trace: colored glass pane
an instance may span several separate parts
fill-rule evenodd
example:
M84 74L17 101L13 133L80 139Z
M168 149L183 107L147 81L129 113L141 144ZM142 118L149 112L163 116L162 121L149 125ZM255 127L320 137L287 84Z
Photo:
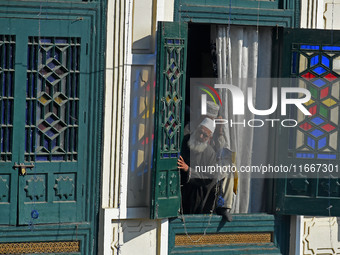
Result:
M309 72L303 75L300 76L308 80L315 78L316 76Z
M315 115L317 112L317 106L315 105L309 108L309 113L310 111L311 115Z
M336 51L340 51L340 47L338 46L323 46L322 49L325 50Z
M330 62L328 58L326 56L322 56L322 64L326 66L327 67L329 67Z
M301 73L305 71L308 67L308 58L303 55L304 54L300 54L299 67L299 73Z
M328 112L327 108L323 107L325 106L320 105L320 115L321 115L326 118L328 118Z
M336 159L336 154L317 154L317 158L320 159Z
M329 81L332 81L338 78L334 75L330 73L325 76L323 77Z
M321 102L324 104L329 107L335 105L333 104L337 104L336 103L333 99L329 98Z
M322 67L319 66L319 67L313 69L313 71L319 75L320 75L326 72L326 70Z
M307 105L305 106L308 106L314 103L315 101L311 99L307 102L303 104Z
M327 97L329 92L329 87L325 87L327 88L322 89L320 93L320 97L321 99Z
M310 147L314 149L315 147L315 140L310 137L307 138L307 143Z
M324 120L319 117L316 117L314 118L310 121L317 125L319 125L325 122L324 121Z
M330 124L325 124L327 125L323 125L322 128L323 129L328 132L329 132L335 129L335 127L334 126Z
M315 137L318 137L324 134L325 133L317 129L316 129L311 132L309 133L311 134Z
M310 87L309 90L313 98L317 98L318 92L318 90L316 88L312 87Z
M311 58L311 66L310 64L311 67L318 64L319 62L319 56L315 56Z
M28 59L27 67L27 79L26 98L27 106L26 134L36 134L34 135L27 135L26 141L25 160L37 160L52 161L56 159L61 160L69 161L77 160L79 100L78 96L79 88L79 78L80 48L79 39L75 38L66 39L64 38L45 38L39 42L38 37L29 37L28 44L28 55L32 57ZM39 96L28 96L34 93ZM32 63L38 62L37 66ZM38 128L39 132L35 132Z
M301 44L300 49L305 49L318 50L320 47L316 45L302 45Z
M327 138L325 137L321 139L318 141L318 149L321 149L326 146Z
M318 79L314 81L313 80L313 84L319 87L321 87L325 85L327 83L321 79Z
M306 122L306 123L301 124L300 127L301 128L307 131L312 128L312 125Z
M314 154L310 153L296 153L296 157L299 158L314 158Z

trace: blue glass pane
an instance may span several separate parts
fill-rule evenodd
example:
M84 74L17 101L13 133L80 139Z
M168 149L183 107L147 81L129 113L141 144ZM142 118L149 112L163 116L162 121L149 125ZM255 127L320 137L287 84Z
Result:
M68 42L66 38L56 38L55 43L60 44L67 44Z
M327 138L325 137L321 139L320 139L318 143L318 149L320 149L326 146Z
M165 154L163 154L163 158L169 158L169 154L167 153Z
M316 129L317 130L315 130L309 133L316 137L318 137L324 134L325 133L321 131Z
M326 83L326 82L320 79L319 79L315 81L314 80L313 84L319 87L321 87L325 85Z
M340 47L338 46L323 46L322 49L324 50L339 51L340 51Z
M313 71L320 75L325 72L327 71L325 69L321 67L316 67L318 68L313 69Z
M178 158L179 157L179 153L172 153L171 156L173 158Z
M314 124L319 125L323 123L324 121L324 120L318 117L315 118L311 120Z
M64 157L62 156L52 156L52 160L55 161L63 161L64 159Z
M46 43L51 43L51 39L49 38L42 38L41 40L40 38L40 43L43 43L41 44Z
M322 56L322 64L326 66L327 67L329 67L329 60L326 56Z
M48 157L46 156L41 156L37 155L36 158L37 161L47 161L48 159Z
M319 159L336 159L336 155L334 154L318 154L317 157Z
M311 58L311 67L319 63L319 56L315 56Z
M299 158L314 158L314 154L310 153L296 153L296 157Z
M300 49L306 49L317 50L321 47L318 46L312 45L302 45L301 44Z
M310 147L314 149L315 147L315 140L309 137L307 139L307 143Z

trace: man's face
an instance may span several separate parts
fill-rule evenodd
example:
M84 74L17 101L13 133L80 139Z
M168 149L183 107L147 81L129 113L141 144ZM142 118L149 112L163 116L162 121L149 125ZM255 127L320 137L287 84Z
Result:
M209 129L204 126L200 126L197 131L197 140L199 140L201 142L207 142L209 140L212 133Z

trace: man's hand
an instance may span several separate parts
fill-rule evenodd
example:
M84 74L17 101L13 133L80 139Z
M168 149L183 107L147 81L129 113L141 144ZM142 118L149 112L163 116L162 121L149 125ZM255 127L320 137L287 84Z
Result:
M178 160L178 168L181 169L182 169L186 172L188 171L189 167L185 162L183 158L182 157L181 155L180 158Z

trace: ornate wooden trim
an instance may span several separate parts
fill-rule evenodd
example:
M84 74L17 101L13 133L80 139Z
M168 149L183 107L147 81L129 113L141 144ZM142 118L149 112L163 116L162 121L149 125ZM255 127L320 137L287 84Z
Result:
M48 253L75 252L80 252L80 241L60 241L58 242L31 242L9 243L0 243L0 254L19 254L40 253Z
M190 234L190 239L186 234L175 235L175 246L180 246L189 245L193 246L202 245L225 244L223 245L236 244L252 244L256 243L258 244L271 243L273 234L272 232L268 232L264 233L227 233L211 234L207 234L202 237L202 234ZM198 240L196 243L192 241Z

